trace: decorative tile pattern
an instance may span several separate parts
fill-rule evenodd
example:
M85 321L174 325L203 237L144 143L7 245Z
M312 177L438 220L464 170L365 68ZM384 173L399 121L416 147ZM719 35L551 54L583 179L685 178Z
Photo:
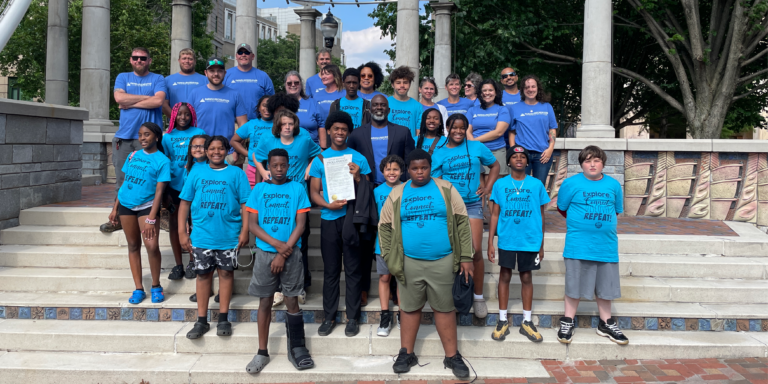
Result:
M30 310L30 315L31 319L44 319L45 317L45 312L44 308L40 307L31 307Z
M130 308L120 308L120 319L123 320L132 320L133 318L133 310Z
M69 319L72 320L82 320L83 318L83 309L81 308L69 308Z
M146 309L142 308L134 308L133 311L133 320L138 321L146 321Z
M537 326L544 328L552 328L553 324L553 318L555 318L555 316L547 315L540 315L538 316L539 320L539 325Z
M6 318L9 319L14 319L19 318L19 308L17 307L6 307Z
M70 316L70 313L69 308L58 308L56 312L56 319L59 320L69 320Z
M31 317L31 311L29 307L19 307L18 316L19 319L30 319Z
M45 307L44 312L45 319L56 319L57 317L57 313L56 308L46 308Z
M671 327L671 318L658 318L658 329L661 330L669 330Z
M0 318L5 318L6 314L5 316L6 311L5 313L5 308L4 306L0 306Z
M515 314L509 315L508 313L508 319L511 315L512 321L512 326L517 327L521 326L522 322L523 322L524 318L522 314Z
M315 316L314 311L302 311L302 315L304 323L306 324L310 324L315 322ZM369 316L369 320L370 320L372 316ZM252 314L255 311L251 311ZM241 311L244 312L246 311Z
M699 319L698 322L698 329L701 331L710 331L711 329L711 325L709 319Z
M155 308L151 308L153 309L147 309L146 312L146 321L155 321L153 322L159 321L159 310Z
M197 320L197 310L195 309L188 309L184 310L184 321L189 322L196 322Z
M172 309L172 321L177 321L181 322L185 320L185 313L183 309Z
M164 322L168 321L172 321L172 309L163 308L159 310L159 321Z
M658 319L656 318L645 318L645 329L648 330L658 330Z
M108 320L119 320L121 317L121 308L107 308L107 316Z

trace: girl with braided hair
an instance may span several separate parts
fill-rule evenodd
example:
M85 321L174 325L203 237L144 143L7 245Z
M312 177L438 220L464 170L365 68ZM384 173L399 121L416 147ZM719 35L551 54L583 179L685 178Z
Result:
M187 157L192 138L197 135L204 135L206 132L196 126L197 122L195 110L192 105L184 102L180 102L175 104L172 110L169 127L162 139L162 147L165 153L170 160L171 180L169 188L166 188L166 205L170 213L169 226L169 236L176 264L168 277L171 280L178 280L184 277L190 279L195 278L194 265L191 259L185 272L182 259L182 249L179 241L178 230L178 216L176 212L180 205L180 193L183 188L186 176Z

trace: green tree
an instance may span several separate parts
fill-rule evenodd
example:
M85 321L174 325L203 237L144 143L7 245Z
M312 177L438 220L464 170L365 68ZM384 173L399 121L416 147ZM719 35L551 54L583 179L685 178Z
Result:
M275 88L275 92L284 92L284 78L286 73L292 70L298 71L299 40L299 36L289 33L285 38L278 36L276 40L263 39L259 41L257 52L258 56L258 67L267 73L272 80Z

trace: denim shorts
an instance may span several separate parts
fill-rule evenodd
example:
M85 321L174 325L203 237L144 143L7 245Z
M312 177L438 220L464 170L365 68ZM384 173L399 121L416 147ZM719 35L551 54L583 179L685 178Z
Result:
M468 213L468 217L471 219L483 219L483 215L482 200L479 200L473 203L465 203L466 208Z

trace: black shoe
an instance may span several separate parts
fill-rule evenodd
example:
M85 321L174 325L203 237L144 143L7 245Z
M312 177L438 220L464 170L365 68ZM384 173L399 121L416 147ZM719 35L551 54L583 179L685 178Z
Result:
M321 325L318 329L318 334L321 336L327 336L332 332L336 325L336 322L333 320L325 319Z
M122 224L118 221L117 225L114 225L110 222L105 223L100 226L100 231L103 233L109 233L117 231L122 229Z
M354 319L349 319L345 329L345 334L347 337L351 337L356 336L359 332L359 326L358 321Z
M187 266L185 272L185 278L190 279L192 279L196 278L195 266L193 261L190 261Z
M169 280L178 280L182 279L185 275L184 269L183 265L178 265L174 266L171 272L168 277Z
M220 302L219 298L220 300L219 294L216 294L215 298L214 296L214 300L217 304L218 303Z
M190 296L189 299L192 302L197 302L197 298L196 293ZM209 297L213 296L213 292L210 293ZM218 299L218 294L217 297L214 299ZM218 302L218 300L215 301Z
M565 317L560 317L560 326L559 330L557 334L558 341L565 344L570 344L573 336L575 332L575 324L573 318Z
M217 336L231 336L232 334L232 327L231 322L228 321L224 322L218 322L217 327Z
M207 323L196 322L193 327L193 329L189 331L186 335L188 339L197 339L201 337L210 330L210 325L211 324Z
M469 369L463 361L462 355L458 352L452 357L445 357L443 363L444 361L444 368L448 368L452 369L452 373L459 378L464 378L469 377Z
M612 318L605 322L601 319L599 320L599 324L596 330L596 333L601 336L608 337L612 341L616 343L621 345L625 345L629 343L628 339L622 332L619 328L615 320Z
M405 373L409 372L411 367L418 364L418 359L415 353L408 354L406 348L401 348L393 366L394 373Z

